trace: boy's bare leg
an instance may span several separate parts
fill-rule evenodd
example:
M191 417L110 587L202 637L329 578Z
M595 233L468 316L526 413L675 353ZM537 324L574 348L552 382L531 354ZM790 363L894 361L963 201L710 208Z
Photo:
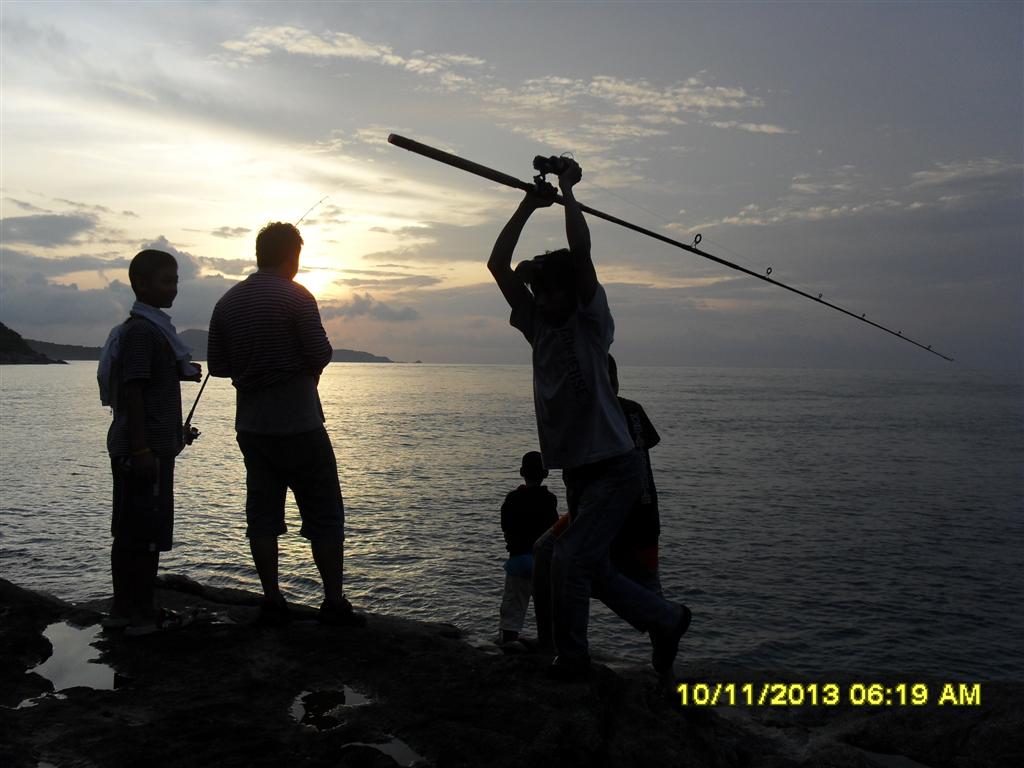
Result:
M279 561L278 541L276 536L265 536L249 538L250 549L265 597L271 600L275 600L281 597L279 582L278 559Z
M325 600L329 602L340 602L343 598L343 579L344 543L333 538L325 538L310 541L314 561L320 573L324 588Z

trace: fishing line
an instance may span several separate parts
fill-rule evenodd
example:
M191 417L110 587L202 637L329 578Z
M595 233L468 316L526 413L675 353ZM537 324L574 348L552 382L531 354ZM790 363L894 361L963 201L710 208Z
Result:
M901 330L894 330L866 318L866 313L857 314L822 298L822 293L814 294L772 278L773 267L768 266L763 274L709 253L698 247L703 239L701 234L695 234L692 244L687 244L580 203L579 208L584 212L634 231L774 285L833 309L912 344L930 353L949 361L954 359L904 335ZM546 171L536 164L545 162L545 158L539 157L535 159L535 167L542 171L535 183L529 183L512 176L396 134L390 134L387 142L399 147L507 186L531 193L536 193ZM556 192L552 201L564 206L564 200Z

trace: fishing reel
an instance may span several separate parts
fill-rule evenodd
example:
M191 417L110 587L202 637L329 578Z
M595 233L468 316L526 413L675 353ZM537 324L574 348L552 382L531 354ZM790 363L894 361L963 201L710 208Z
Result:
M561 156L534 156L533 167L539 173L533 177L537 193L546 196L554 197L557 193L557 189L544 178L549 174L559 175L567 169L573 158L568 153Z
M544 177L548 174L558 175L567 169L569 161L573 158L566 156L554 156L546 157L537 155L533 161L533 168L539 172L540 177Z

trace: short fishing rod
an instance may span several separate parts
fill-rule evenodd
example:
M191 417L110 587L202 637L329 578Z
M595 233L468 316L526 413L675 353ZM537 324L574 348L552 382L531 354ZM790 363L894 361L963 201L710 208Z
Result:
M201 433L190 425L195 411L207 383L211 374L207 372L203 380L199 391L184 423L182 430L184 438L186 444L190 445Z
M697 233L692 244L687 244L580 203L581 210L594 216L653 238L696 255L789 291L828 307L881 330L948 361L952 358L935 350L929 345L923 344L885 326L867 319L864 314L858 314L823 299L821 294L815 295L771 278L771 267L766 274L761 274L697 248L703 237ZM531 184L515 177L396 134L389 134L388 142L398 147L510 187L527 192L537 192L545 173L554 171L552 159L539 157L534 162L535 168L541 172ZM564 206L563 198L555 193L553 201Z

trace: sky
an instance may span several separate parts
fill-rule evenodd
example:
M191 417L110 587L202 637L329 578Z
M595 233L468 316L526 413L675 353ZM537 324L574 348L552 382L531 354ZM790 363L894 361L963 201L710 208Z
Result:
M132 304L126 265L141 248L158 247L177 256L181 283L171 314L178 329L205 328L217 298L255 268L254 237L268 221L299 221L305 244L299 281L315 293L332 345L407 360L444 363L526 363L530 354L485 266L494 240L522 193L390 146L386 136L395 132L529 181L534 155L571 153L584 169L576 197L583 203L689 244L700 233L705 250L828 299L957 359L949 363L833 310L613 224L591 219L593 257L616 319L615 354L622 365L953 369L1020 369L1024 363L1024 3L614 3L59 2L3 0L0 63L0 320L31 339L98 346ZM561 208L537 211L519 242L517 260L565 245Z

